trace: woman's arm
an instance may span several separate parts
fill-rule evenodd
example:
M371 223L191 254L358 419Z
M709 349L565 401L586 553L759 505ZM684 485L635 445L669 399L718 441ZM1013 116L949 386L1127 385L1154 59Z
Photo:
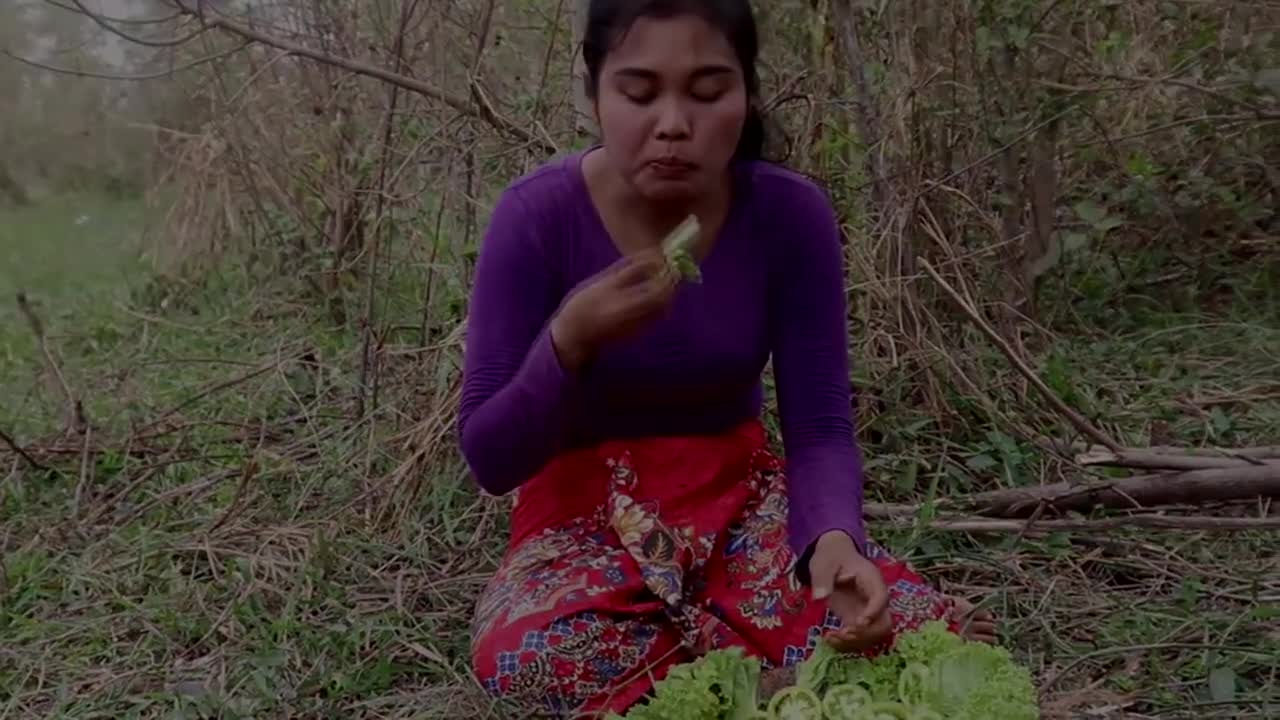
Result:
M545 245L555 239L544 237L551 227L522 200L516 188L508 189L497 202L479 252L468 318L459 427L462 451L480 487L494 495L506 494L536 474L558 449L576 379L563 368L550 338L549 321L560 301Z
M801 580L808 582L808 558L818 537L831 530L846 531L860 551L865 551L865 534L862 515L863 473L861 456L854 437L848 357L848 338L844 281L844 265L838 221L827 195L809 183L794 181L784 193L771 193L770 198L785 202L786 233L774 236L778 252L771 299L771 335L775 378L789 484L789 530L791 546L800 559L797 568Z

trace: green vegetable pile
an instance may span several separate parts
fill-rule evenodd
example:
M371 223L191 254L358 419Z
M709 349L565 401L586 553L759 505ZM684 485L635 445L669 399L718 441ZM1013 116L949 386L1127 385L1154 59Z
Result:
M961 639L938 621L899 636L892 651L871 659L840 653L824 642L797 669L796 685L781 690L762 706L758 696L761 667L758 660L747 656L740 648L716 650L692 662L676 666L656 687L648 702L634 707L623 717L612 715L608 720L1039 720L1039 711L1032 676L1003 648Z

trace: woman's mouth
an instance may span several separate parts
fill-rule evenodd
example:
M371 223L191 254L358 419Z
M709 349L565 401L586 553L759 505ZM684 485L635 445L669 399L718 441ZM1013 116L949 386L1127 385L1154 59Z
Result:
M692 173L696 168L695 164L680 160L667 158L650 162L649 167L654 173L660 177L668 179L677 179L682 178Z

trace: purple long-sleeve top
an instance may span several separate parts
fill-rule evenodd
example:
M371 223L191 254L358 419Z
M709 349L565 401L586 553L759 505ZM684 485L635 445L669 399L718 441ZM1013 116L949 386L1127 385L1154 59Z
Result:
M760 415L762 403L762 373L771 357L789 487L789 544L803 558L819 536L830 529L846 531L863 548L861 456L854 440L841 235L828 195L802 175L759 160L734 165L734 199L723 229L702 265L703 283L683 285L669 312L636 337L603 350L584 371L569 372L561 364L550 340L549 321L570 292L621 258L588 193L579 152L548 163L513 182L499 198L480 249L468 321L459 429L462 451L479 485L490 494L505 495L532 477L558 452L608 439L653 435L719 433Z

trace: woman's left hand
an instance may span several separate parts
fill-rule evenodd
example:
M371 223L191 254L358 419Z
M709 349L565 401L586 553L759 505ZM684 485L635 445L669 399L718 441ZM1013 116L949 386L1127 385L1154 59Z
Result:
M819 537L809 563L814 600L829 599L829 607L843 622L842 628L827 635L827 641L838 651L849 653L866 649L875 645L887 638L892 628L892 621L888 606L888 590L877 566L861 554L848 534L841 531L830 531Z

